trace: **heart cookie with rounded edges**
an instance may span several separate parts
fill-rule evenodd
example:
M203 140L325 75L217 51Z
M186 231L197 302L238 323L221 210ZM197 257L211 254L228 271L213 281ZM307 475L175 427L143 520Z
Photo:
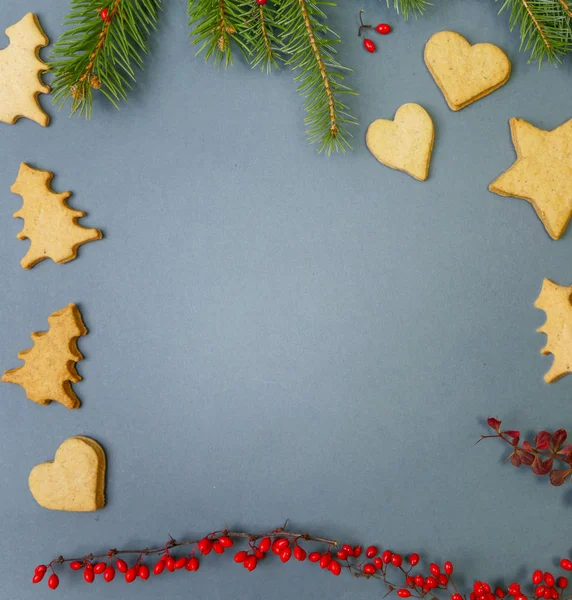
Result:
M64 441L57 450L53 461L42 463L33 468L29 477L29 486L34 499L43 507L48 509L75 512L86 512L98 510L104 506L105 502L104 494L105 484L106 458L102 447L93 439L82 436L74 436Z
M509 79L511 72L511 63L504 51L494 44L484 43L472 45L461 35L452 31L442 31L433 35L428 41L425 47L424 58L427 67L444 96L449 106L453 111L457 111L482 98L505 84Z
M409 103L400 107L396 112L393 120L385 119L378 119L371 123L366 133L366 145L379 162L394 169L403 171L422 182L427 179L434 139L434 126L431 117L423 107L414 103Z

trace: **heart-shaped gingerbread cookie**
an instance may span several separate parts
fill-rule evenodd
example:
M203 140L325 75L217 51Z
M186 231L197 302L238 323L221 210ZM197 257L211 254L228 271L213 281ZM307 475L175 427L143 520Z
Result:
M34 498L42 507L54 510L81 512L95 511L103 507L105 503L104 494L106 462L105 453L99 444L93 439L81 436L76 436L68 439L61 444L55 455L54 461L42 463L33 468L29 477L29 487Z
M473 46L460 34L450 31L442 31L433 35L426 44L424 55L426 65L442 92L450 108L455 111L459 110L489 94L503 85L508 81L511 71L511 63L504 51L491 43L480 43Z
M434 126L431 118L425 109L416 103L409 103L400 107L395 114L394 120L378 119L369 126L366 135L366 145L378 161L392 168L403 171L417 179L422 181L427 179L430 161L434 140Z

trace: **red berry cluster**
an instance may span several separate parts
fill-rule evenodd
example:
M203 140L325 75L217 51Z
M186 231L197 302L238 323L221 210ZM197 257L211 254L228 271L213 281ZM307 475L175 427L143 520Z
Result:
M520 432L516 430L501 430L501 420L490 417L487 421L488 425L495 431L495 435L481 436L480 440L494 438L498 438L509 444L513 448L509 457L512 464L517 467L523 466L530 467L533 473L538 476L549 475L550 483L554 486L561 486L568 480L572 480L572 445L563 445L567 438L567 432L563 429L558 429L552 433L544 430L537 433L532 443L527 441L520 442ZM563 466L566 468L554 468L557 466Z
M374 28L379 34L386 35L391 32L391 26L386 23L380 23ZM370 39L364 36L363 41L364 48L369 52L372 53L376 51L376 46L374 42ZM360 21L360 25L358 33L358 37L361 37L364 32L364 30L373 28L373 26L368 24L364 24L362 18L362 14L364 11L360 9L359 17Z
M108 8L107 7L100 9L99 14L100 18L105 22L110 22L111 20L111 14Z
M298 562L309 561L338 577L344 568L353 576L381 580L389 593L395 592L399 599L415 598L434 600L447 597L454 600L563 600L563 590L568 587L568 578L536 569L532 575L532 592L527 597L518 582L493 589L491 585L481 579L475 582L468 596L461 593L452 579L454 568L450 560L441 565L433 562L420 569L421 556L417 553L405 555L388 550L379 550L377 546L341 545L335 540L312 536L306 533L295 533L279 528L269 533L255 534L225 530L211 533L197 540L176 541L172 538L162 547L139 550L109 550L106 554L96 555L91 554L79 559L67 559L60 556L47 565L37 565L32 580L34 584L42 581L49 569L48 588L55 590L59 584L59 579L54 570L55 565L67 563L72 571L82 571L84 580L91 584L99 574L108 583L114 580L117 572L121 573L127 583L149 579L151 572L142 557L157 555L158 559L152 570L154 575L181 570L192 572L199 570L200 562L197 556L222 555L240 539L248 542L248 548L234 553L234 562L242 565L248 571L253 571L270 553L276 555L283 564L294 558ZM572 561L564 557L559 564L564 571L572 571ZM321 544L322 548L308 553L301 543ZM137 555L136 563L129 565L120 555ZM185 546L190 551L183 555L173 554L174 550Z

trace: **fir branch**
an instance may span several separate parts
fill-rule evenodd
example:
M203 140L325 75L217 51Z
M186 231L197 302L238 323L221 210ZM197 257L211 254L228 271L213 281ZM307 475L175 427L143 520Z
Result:
M142 67L142 54L147 52L146 40L156 23L161 0L72 0L70 13L66 18L69 27L55 43L50 60L51 67L55 74L53 82L54 102L61 108L72 96L71 113L90 118L92 112L93 90L98 88L117 109L120 100L125 100L135 78L135 67Z
M545 58L552 63L560 61L562 56L572 50L572 11L565 0L505 0L499 12L510 10L510 27L512 31L515 27L519 28L521 40L521 50L530 51L530 61L536 60L540 65Z
M225 68L232 64L232 40L236 43L246 56L249 52L243 40L243 34L247 26L247 19L245 13L245 3L241 0L188 0L188 6L189 26L192 26L191 36L193 36L192 44L200 44L197 55L203 52L207 61L212 57L217 68L224 63Z
M386 0L388 8L392 4L397 13L401 13L406 21L411 14L416 18L422 15L431 4L428 0Z
M256 4L256 0L246 0L242 3L245 17L245 28L241 33L245 45L248 49L248 62L253 67L259 67L268 73L277 66L278 50L279 42L277 36L278 29L276 3L270 2L263 5Z
M287 57L286 63L292 70L299 71L294 80L299 83L298 90L305 99L307 133L310 143L318 143L318 152L344 151L349 148L347 126L356 123L355 119L349 114L347 106L338 99L339 94L356 94L351 89L342 84L343 76L339 71L345 69L334 57L333 44L340 41L335 33L320 21L327 17L320 8L321 5L335 6L335 3L318 0L283 0L278 12L278 24L285 34L285 42L281 49Z

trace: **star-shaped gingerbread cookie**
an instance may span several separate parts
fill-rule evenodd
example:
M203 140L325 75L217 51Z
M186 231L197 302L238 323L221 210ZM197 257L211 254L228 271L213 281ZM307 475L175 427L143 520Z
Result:
M559 239L565 230L572 214L572 119L550 131L540 129L521 119L511 118L510 127L513 142L518 158L511 167L490 184L489 189L496 194L520 198L530 202L552 238Z

